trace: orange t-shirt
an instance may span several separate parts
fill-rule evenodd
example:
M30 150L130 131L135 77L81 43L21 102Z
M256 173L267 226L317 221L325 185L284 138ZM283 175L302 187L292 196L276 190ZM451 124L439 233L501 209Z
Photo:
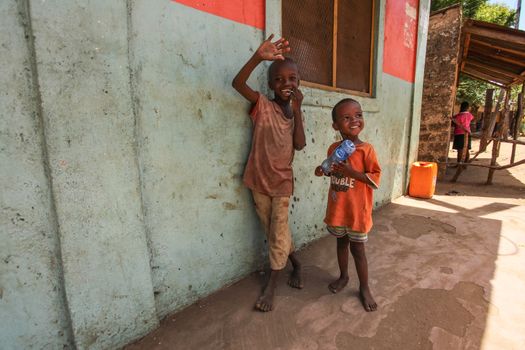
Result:
M253 124L253 130L251 150L245 169L243 180L246 186L252 190L274 197L283 196L291 196L293 192L293 178L292 163L294 154L293 141L293 132L294 124L293 119L286 118L279 105L260 93L258 99L250 114Z
M349 177L339 173L332 173L330 187L328 195L328 203L324 222L329 226L344 226L356 232L368 233L372 226L373 190L378 188L380 180L381 169L378 162L376 153L372 145L368 143L356 144L356 151L346 160L354 170L364 173L371 181L375 186L373 187ZM333 151L341 142L336 142L329 147L327 155L330 155Z

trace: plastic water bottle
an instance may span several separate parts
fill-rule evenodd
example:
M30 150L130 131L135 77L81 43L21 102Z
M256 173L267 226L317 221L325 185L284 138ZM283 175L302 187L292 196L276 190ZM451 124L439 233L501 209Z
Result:
M325 174L329 174L332 164L342 162L346 160L350 155L354 153L355 149L355 146L352 141L348 140L344 140L332 153L329 157L322 162L321 167Z

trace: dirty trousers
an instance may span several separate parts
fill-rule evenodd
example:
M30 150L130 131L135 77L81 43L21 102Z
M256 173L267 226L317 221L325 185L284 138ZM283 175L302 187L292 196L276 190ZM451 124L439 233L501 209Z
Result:
M264 228L267 237L269 253L270 266L272 270L281 270L286 266L288 255L294 251L294 248L288 223L288 217L289 197L271 197L252 190L252 193L255 204L256 211Z

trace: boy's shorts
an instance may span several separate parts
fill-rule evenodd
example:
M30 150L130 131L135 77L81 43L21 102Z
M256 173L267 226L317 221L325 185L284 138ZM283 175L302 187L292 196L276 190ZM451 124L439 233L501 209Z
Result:
M456 134L458 135L454 135L453 144L453 149L458 150L463 150L464 146L464 142L465 136L464 134ZM471 139L470 134L468 138L468 143L467 148L470 150L472 146L471 145Z
M264 194L252 191L256 211L264 228L267 237L269 253L270 266L272 270L282 270L286 265L289 254L294 251L294 247L288 222L289 202L289 197L271 197Z
M368 238L368 234L367 233L359 232L354 231L347 227L341 226L327 226L327 229L329 233L338 238L343 238L341 237L347 236L351 242L356 242L363 243L367 242Z

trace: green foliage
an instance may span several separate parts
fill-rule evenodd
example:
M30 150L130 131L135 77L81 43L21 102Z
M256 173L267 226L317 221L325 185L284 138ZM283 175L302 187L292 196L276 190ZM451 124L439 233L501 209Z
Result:
M510 96L511 101L518 101L518 95L521 91L522 93L522 85L518 84L516 85L514 85L511 89L511 98Z
M489 88L494 88L494 86L482 81L475 79L469 77L464 75L460 75L459 84L456 96L456 101L459 105L462 101L467 101L473 106L480 106L484 105L485 99L486 90Z
M450 6L462 2L463 16L469 18L474 18L474 17L478 10L481 6L486 4L488 0L431 0L431 11L436 11Z
M473 18L477 20L493 23L509 27L514 26L516 19L517 21L516 11L511 9L504 5L498 4L482 4L478 9Z

